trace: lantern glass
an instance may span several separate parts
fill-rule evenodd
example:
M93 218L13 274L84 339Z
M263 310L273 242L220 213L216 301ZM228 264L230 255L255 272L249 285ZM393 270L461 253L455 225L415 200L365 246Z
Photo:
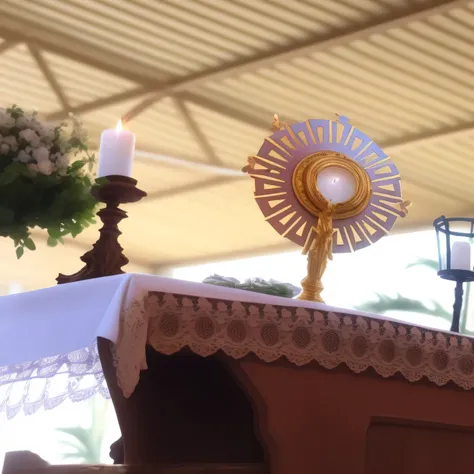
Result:
M448 218L441 216L433 222L436 231L438 250L438 267L439 271L450 270L472 270L471 255L471 245L474 241L474 218L459 218L461 217Z

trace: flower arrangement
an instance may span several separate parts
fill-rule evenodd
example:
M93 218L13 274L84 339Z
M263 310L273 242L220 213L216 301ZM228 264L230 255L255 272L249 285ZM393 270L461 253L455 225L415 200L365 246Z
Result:
M90 192L92 184L89 174L96 158L88 153L87 138L79 121L73 117L73 126L71 132L67 133L67 123L54 126L38 121L36 113L28 114L16 106L6 109L0 108L0 236L10 237L13 241L18 259L23 255L25 248L33 251L36 247L30 232L35 227L48 230L48 245L55 246L68 234L74 237L94 221L97 202Z

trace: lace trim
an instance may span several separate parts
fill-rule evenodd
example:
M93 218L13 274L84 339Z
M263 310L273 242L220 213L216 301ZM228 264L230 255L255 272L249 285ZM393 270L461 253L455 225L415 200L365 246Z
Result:
M27 415L33 414L41 408L48 410L53 409L67 399L77 402L87 399L96 394L100 394L106 398L111 398L104 378L96 343L90 347L62 355L45 358L35 361L0 368L0 412L10 419L22 411Z
M132 299L122 311L120 337L117 345L113 347L118 382L126 398L132 394L139 380L140 371L146 369L145 349L147 342L161 353L173 354L188 346L196 354L208 356L220 350L238 360L251 352L265 362L272 362L282 357L299 366L315 361L327 369L332 369L343 363L357 374L371 367L381 376L390 377L398 372L411 382L425 378L439 386L452 382L467 390L474 388L474 360L473 339L420 328L406 324L386 321L343 313L319 311L303 308L248 303L157 292L150 292L146 298L142 296ZM52 409L67 399L80 402L98 393L109 399L109 394L102 370L96 343L90 347L62 355L7 367L0 367L0 412L11 418L23 410L25 414L32 414L41 408Z
M236 359L252 353L265 362L271 362L285 356L291 363L300 366L315 361L327 369L332 369L343 363L357 374L371 367L381 376L390 377L398 372L411 382L425 378L439 386L452 382L467 390L474 388L474 362L473 341L468 338L415 327L410 325L341 313L327 312L288 306L275 306L152 292L148 296L147 311L149 316L146 341L142 330L139 335L132 331L124 332L122 340L132 339L134 348L143 348L146 342L162 353L172 354L185 347L202 356L208 356L219 350ZM120 374L122 387L127 397L132 393L139 375L122 370ZM133 355L122 348L131 347L130 341L127 346L118 345L117 350L117 363L119 367ZM134 328L133 323L128 320L127 325Z
M139 299L133 298L129 305L122 310L121 314L120 329L120 336L116 346L111 345L117 377L117 383L127 399L132 394L139 381L140 371L147 369L146 356L147 332L149 319L147 309L148 297L146 296Z

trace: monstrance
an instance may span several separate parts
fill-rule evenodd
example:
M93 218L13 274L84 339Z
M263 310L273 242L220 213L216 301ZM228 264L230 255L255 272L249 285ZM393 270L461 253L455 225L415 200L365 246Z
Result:
M407 216L410 201L403 201L400 175L394 163L373 140L351 124L346 117L339 117L335 120L313 119L292 125L281 123L275 114L273 125L273 134L266 138L257 155L249 156L247 166L243 169L255 181L255 199L267 221L279 233L303 248L303 254L308 256L308 270L306 278L302 282L302 292L297 298L311 301L324 302L321 297L323 287L321 279L332 254L352 252L362 249L376 242L390 231L398 218Z

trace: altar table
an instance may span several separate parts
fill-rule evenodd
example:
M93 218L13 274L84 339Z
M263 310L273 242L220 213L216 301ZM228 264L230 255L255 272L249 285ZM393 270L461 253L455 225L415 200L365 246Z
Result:
M78 401L99 393L112 395L124 438L126 463L173 461L266 462L272 474L331 472L371 473L416 472L417 466L439 473L444 466L453 472L473 460L468 447L474 443L474 355L472 339L406 324L378 316L319 304L146 275L124 274L0 298L0 411L13 418L21 409L30 414L42 407L50 410L67 398ZM213 399L212 392L223 393Z

